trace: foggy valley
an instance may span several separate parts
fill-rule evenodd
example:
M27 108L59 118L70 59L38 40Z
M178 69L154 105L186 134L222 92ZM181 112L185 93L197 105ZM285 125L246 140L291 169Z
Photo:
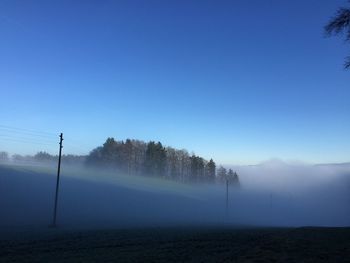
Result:
M348 226L350 221L350 210L348 209L350 180L350 164L339 165L335 164L324 165L288 164L275 159L255 166L240 166L232 167L239 175L240 187L229 185L228 216L226 212L226 183L215 182L211 184L205 183L182 183L163 178L128 175L97 167L74 166L62 164L58 205L58 224L64 228L104 228L111 227L191 225L206 224L228 224L240 226ZM0 207L2 212L0 223L2 231L8 227L25 226L45 227L51 224L56 180L56 163L42 163L30 164L2 163L0 173L1 200Z
M313 263L323 262L348 263L350 258L350 85L350 0L309 1L295 0L206 1L196 0L0 0L0 262L192 262L298 262Z

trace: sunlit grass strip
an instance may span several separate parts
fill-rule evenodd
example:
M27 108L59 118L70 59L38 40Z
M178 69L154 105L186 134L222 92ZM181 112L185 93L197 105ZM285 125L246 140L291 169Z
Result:
M201 200L198 188L191 185L173 181L169 179L132 175L126 175L116 171L103 170L99 169L91 169L83 167L64 166L63 164L61 173L62 175L62 180L65 177L75 178L95 182L101 182L136 190L154 192L178 195ZM37 165L39 164L7 164L6 167L20 172L39 173L37 174L55 176L57 172L57 167L53 164Z

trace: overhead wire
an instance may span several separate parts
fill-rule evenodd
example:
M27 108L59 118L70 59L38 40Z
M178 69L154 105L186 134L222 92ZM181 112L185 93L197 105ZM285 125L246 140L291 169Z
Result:
M38 134L22 131L12 130L5 128L0 127L0 132L6 133L17 134L28 136L39 137L37 138L53 139L57 137L58 136L46 135Z
M21 139L35 141L47 143L56 144L56 141L52 139L36 137L32 137L27 135L19 134L13 134L5 133L0 130L0 136L3 137L11 138L16 139Z
M10 130L15 130L25 132L36 134L38 134L50 136L57 136L57 134L51 132L35 130L31 129L20 128L7 125L4 125L0 124L0 128L2 128Z
M53 147L52 143L51 145L46 143L36 142L34 142L32 141L19 139L7 138L6 141L10 141L20 143L26 143L39 145L43 145Z
M0 139L7 141L15 142L20 143L24 143L49 146L51 147L59 143L56 141L58 135L50 132L31 129L22 128L5 125L0 124ZM64 139L66 143L65 147L72 149L83 154L87 154L92 150L88 147L81 141L69 137Z

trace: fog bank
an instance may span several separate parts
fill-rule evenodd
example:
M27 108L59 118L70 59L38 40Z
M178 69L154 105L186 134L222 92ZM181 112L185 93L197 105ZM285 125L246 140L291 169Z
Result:
M59 226L75 228L120 227L214 224L252 225L259 226L350 226L350 210L348 205L350 200L350 165L322 165L316 166L301 164L290 164L274 161L255 166L238 166L233 168L238 172L241 184L240 189L229 187L228 214L226 210L226 186L220 184L210 185L200 184L194 185L177 183L168 180L138 176L128 176L98 169L90 169L62 165L62 172L60 188L57 221ZM56 173L55 166L38 166L0 165L0 209L1 213L0 228L23 226L48 226L52 219Z

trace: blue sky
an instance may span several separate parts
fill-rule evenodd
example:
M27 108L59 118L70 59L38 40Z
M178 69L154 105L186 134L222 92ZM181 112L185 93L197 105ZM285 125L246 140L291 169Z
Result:
M339 7L346 5L346 1L301 1L261 0L213 1L13 1L0 0L0 125L54 133L63 132L66 138L64 151L74 153L85 153L103 142L109 135L119 139L134 138L144 140L156 140L177 148L185 148L207 158L214 158L218 163L233 164L253 164L271 158L277 158L315 163L350 161L350 87L350 71L343 70L342 65L350 46L339 37L325 39L322 28ZM57 149L56 138L52 137L53 143L46 145L16 142L16 133L10 134L11 141L4 137L6 131L0 129L0 148L9 152L32 153L42 149L55 153Z

